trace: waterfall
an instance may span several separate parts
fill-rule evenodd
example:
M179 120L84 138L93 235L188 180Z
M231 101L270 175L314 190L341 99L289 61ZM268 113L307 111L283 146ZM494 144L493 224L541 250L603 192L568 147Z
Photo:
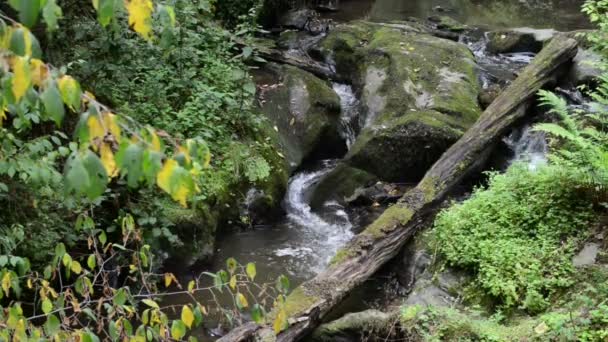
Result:
M360 112L360 105L359 101L355 95L351 86L346 84L333 83L333 90L339 95L341 106L340 129L341 137L345 139L348 149L352 146L356 138L357 125Z
M530 169L533 170L546 163L548 157L546 157L548 149L546 138L544 132L534 131L532 127L527 125L519 130L516 130L503 140L507 146L513 151L513 157L510 162L522 161L527 162Z
M336 161L324 162L323 168L316 171L306 171L299 173L292 177L289 183L284 203L287 214L287 228L297 232L298 238L287 242L275 251L275 255L297 257L301 259L300 264L309 269L303 269L304 272L321 272L337 250L353 237L352 226L347 214L341 206L334 204L326 205L323 215L313 212L310 206L310 193L322 179L326 175L334 169Z

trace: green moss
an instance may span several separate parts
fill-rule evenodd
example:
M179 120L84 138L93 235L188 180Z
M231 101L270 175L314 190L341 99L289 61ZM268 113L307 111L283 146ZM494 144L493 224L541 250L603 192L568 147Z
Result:
M356 252L351 249L347 246L340 249L338 251L335 255L330 261L330 265L336 265L355 256L356 256Z
M313 305L321 300L319 297L312 295L307 294L305 289L303 286L299 286L290 294L288 296L285 303L285 310L288 317L292 317L297 316L301 314Z
M434 178L432 177L425 177L419 184L417 187L422 190L424 194L425 200L427 203L432 201L433 200L435 196L437 191L435 183L436 183Z
M414 211L406 207L401 204L397 204L389 208L376 220L361 233L371 236L375 238L380 238L400 225L406 225L414 215Z
M486 317L480 312L458 310L454 308L429 306L424 308L417 305L402 308L401 323L403 328L419 339L425 341L441 341L445 340L456 341L497 341L495 342L529 340L530 337L535 335L534 328L539 324L538 320L523 317L512 320L510 325L504 325Z

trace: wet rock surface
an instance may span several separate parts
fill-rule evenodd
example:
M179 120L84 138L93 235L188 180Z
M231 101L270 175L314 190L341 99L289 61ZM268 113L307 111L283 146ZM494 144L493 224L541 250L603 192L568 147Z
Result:
M335 62L337 71L351 80L361 93L361 101L365 109L361 134L345 158L346 163L375 175L382 180L392 182L406 182L418 180L433 162L474 123L481 111L477 99L479 91L474 57L465 45L431 35L425 26L415 21L382 25L360 22L335 28L321 44L328 59Z
M340 99L328 83L307 72L291 66L285 66L271 65L270 70L276 77L275 83L262 85L260 95L261 110L270 120L280 137L280 143L292 171L296 169L304 161L317 151L331 154L334 149L344 151L345 143L338 131L340 108Z

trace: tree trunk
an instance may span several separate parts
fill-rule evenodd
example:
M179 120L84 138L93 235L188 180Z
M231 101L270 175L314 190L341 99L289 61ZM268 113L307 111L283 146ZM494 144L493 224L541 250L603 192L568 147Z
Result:
M375 221L337 253L327 270L295 289L288 297L285 304L285 310L290 318L290 326L277 337L277 341L293 341L298 340L310 333L338 303L342 301L353 289L360 285L376 272L379 268L394 257L413 234L424 225L425 219L434 213L443 199L460 181L485 163L490 148L505 135L510 127L524 116L536 93L554 78L562 66L573 58L577 50L577 41L563 37L556 37L539 53L530 65L525 68L517 79L486 109L474 126L469 129L432 167L417 186L405 194L398 203L389 208ZM257 331L252 331L243 339L240 335L237 339L227 335L223 341L238 341L245 340L270 329L266 327Z

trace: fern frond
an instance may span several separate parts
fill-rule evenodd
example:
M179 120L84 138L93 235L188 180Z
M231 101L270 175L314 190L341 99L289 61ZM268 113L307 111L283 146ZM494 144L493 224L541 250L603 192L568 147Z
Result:
M564 139L573 142L579 141L578 136L573 133L567 129L557 124L549 123L541 123L534 126L533 131L541 131L556 137Z

